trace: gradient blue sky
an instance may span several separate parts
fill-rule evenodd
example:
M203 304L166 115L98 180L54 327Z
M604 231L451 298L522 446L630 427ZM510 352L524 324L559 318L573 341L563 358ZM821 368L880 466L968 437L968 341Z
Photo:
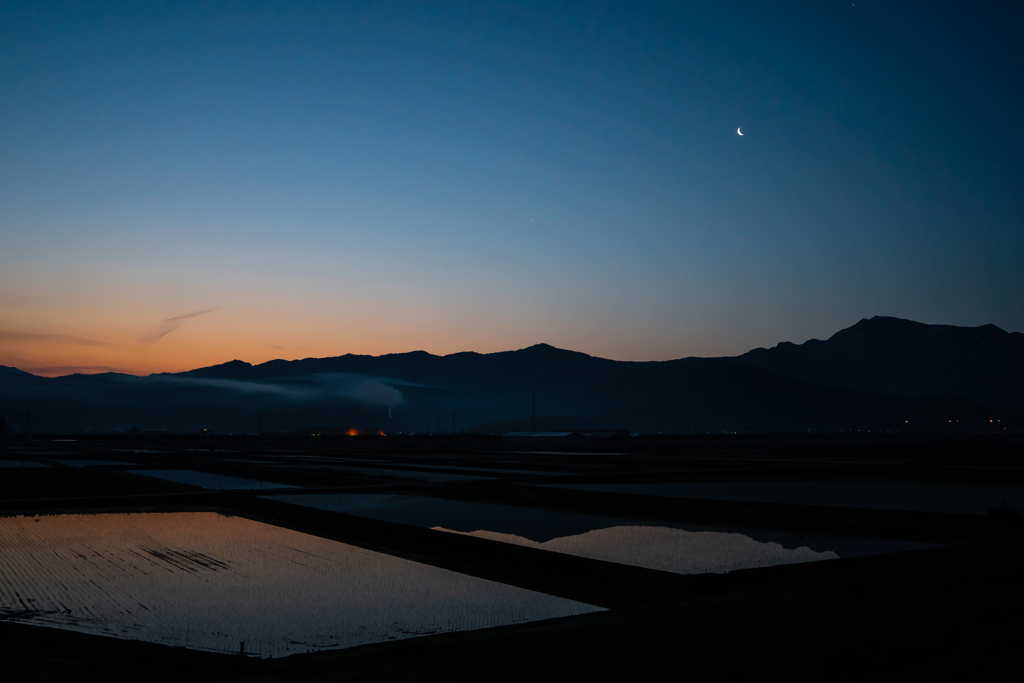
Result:
M178 370L240 358L249 362L348 353L498 351L542 342L612 358L637 360L740 353L752 347L823 337L873 314L960 325L996 324L1011 331L1024 331L1024 88L1024 7L1020 3L778 2L437 2L0 2L0 363L53 375L73 369Z

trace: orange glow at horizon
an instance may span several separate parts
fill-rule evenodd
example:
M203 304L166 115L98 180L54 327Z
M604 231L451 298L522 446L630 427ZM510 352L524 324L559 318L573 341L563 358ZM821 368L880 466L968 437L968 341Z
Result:
M268 321L223 309L190 319L153 341L152 329L162 324L160 318L148 325L128 324L110 315L105 319L69 316L34 315L0 325L0 363L42 376L119 372L136 375L184 371L240 360L255 365L277 359L290 360L339 356L349 354L375 356L421 350L437 355L465 352L489 353L514 350L541 343L603 357L624 360L661 360L689 355L719 355L711 344L652 344L647 339L639 343L620 331L577 329L544 321L502 320L495 316L442 315L433 320L411 312L406 320L396 315L337 318L292 311Z

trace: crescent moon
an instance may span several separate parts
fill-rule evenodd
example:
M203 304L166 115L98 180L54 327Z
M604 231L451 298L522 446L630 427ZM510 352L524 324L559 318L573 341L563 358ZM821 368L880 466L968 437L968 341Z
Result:
M738 135L743 136L743 135L740 129L742 127L738 127L737 130Z

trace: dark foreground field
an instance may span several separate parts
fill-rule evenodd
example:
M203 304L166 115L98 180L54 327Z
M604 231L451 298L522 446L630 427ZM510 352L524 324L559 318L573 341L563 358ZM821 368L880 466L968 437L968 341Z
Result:
M962 436L908 441L835 439L715 440L534 447L498 442L410 442L358 440L287 444L286 451L418 466L425 471L481 466L502 457L503 478L453 483L428 483L357 476L302 466L282 468L276 460L283 446L253 440L48 443L23 441L8 444L5 458L32 458L53 467L34 469L0 468L3 514L75 510L210 508L480 576L610 608L598 614L261 660L0 622L0 666L5 680L154 681L397 680L648 680L694 676L730 680L855 679L910 680L1019 680L1024 668L1020 638L1024 630L1024 545L1019 520L1010 511L974 515L635 496L531 487L529 473L542 465L568 482L643 482L812 477L1021 487L1024 482L1020 441ZM137 476L116 467L57 467L63 457L109 457L113 449L139 465L184 467L277 481L327 491L403 491L458 500L488 501L677 522L692 520L913 539L945 544L933 549L706 575L677 575L268 501L243 492L207 491Z

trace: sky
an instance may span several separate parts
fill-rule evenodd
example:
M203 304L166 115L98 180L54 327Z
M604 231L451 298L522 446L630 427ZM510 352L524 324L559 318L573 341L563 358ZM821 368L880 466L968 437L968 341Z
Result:
M0 2L0 363L45 375L114 370L138 374L183 370L239 359L251 362L360 353L503 351L542 343L624 361L731 355L756 347L827 337L867 316L888 315L926 322L1024 331L1024 87L1023 4L1008 2L502 2Z

